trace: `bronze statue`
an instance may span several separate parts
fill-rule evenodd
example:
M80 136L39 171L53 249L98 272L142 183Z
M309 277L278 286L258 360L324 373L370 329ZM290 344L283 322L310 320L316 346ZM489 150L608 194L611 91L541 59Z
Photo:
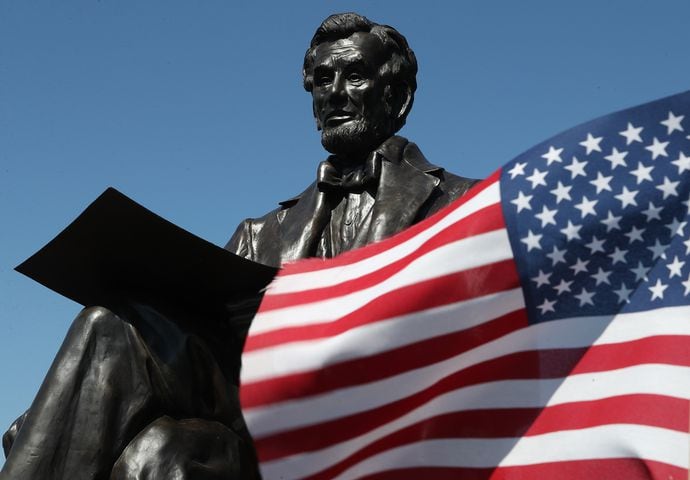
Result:
M8 458L1 475L3 479L129 479L162 478L219 479L259 477L250 439L238 403L238 359L243 343L242 329L236 326L242 314L213 324L179 320L179 314L133 302L114 309L92 307L84 309L75 320L30 410L13 425L2 441ZM244 220L225 248L259 263L275 265L305 257L328 257L386 238L425 218L465 193L476 182L449 173L427 161L416 145L394 134L403 126L413 103L417 68L416 58L402 35L390 26L378 25L355 13L331 15L319 26L304 57L304 88L312 94L314 114L324 148L332 154L318 166L316 181L300 194L281 203L279 208L258 219Z

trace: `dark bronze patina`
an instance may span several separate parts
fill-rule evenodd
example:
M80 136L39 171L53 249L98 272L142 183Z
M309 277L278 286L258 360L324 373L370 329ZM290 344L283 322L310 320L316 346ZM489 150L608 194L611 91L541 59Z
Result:
M2 443L8 458L1 475L3 479L206 479L259 478L256 461L238 403L238 356L246 326L256 306L257 293L229 306L226 318L197 322L198 313L177 309L173 302L143 303L131 298L103 307L88 307L77 316L32 406L6 433ZM416 58L402 35L391 27L376 24L361 16L351 13L329 16L316 31L304 60L304 87L312 94L314 114L324 148L332 154L318 166L316 180L297 196L280 203L280 207L258 219L247 219L240 225L225 248L252 261L274 266L304 257L328 257L386 238L425 218L465 193L475 181L448 173L427 161L415 144L394 134L403 126L413 103L417 68Z

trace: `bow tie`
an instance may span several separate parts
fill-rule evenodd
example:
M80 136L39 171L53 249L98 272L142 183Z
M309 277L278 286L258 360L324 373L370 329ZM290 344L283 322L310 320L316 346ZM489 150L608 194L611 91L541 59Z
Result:
M380 172L381 159L379 154L375 154L370 156L362 166L343 173L343 169L335 165L330 160L326 160L320 163L317 172L317 185L320 190L327 193L336 193L345 194L351 192L361 192L371 186L376 186L378 183Z

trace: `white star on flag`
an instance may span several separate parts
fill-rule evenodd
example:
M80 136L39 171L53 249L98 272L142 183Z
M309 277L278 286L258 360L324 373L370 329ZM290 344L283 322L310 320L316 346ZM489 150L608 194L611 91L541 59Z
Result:
M651 300L658 299L663 299L664 293L664 292L668 287L668 285L662 283L660 279L657 279L657 281L655 285L651 287L648 287L651 293L652 293Z
M635 176L638 185L644 181L652 181L651 171L653 170L653 166L648 167L643 165L642 162L638 162L638 166L636 170L631 170L629 173Z
M662 185L658 185L655 187L663 192L663 200L670 196L678 196L677 188L680 182L680 181L671 182L668 177L664 176L664 181Z
M630 145L633 142L642 142L642 139L640 135L644 127L634 127L629 121L625 130L618 133L626 138L626 145Z
M554 245L552 252L546 254L552 261L552 267L560 263L565 263L565 255L566 249L559 249Z
M614 176L604 176L601 172L597 172L597 178L588 182L596 187L596 193L598 194L605 190L608 191L612 191L610 184L611 180Z
M533 197L532 195L525 195L520 191L517 198L511 201L511 203L515 204L519 213L524 209L531 210L530 201Z
M567 240L579 239L580 237L578 232L582 228L581 225L577 225L573 224L569 219L566 227L560 230L564 234L566 235Z
M594 207L598 202L598 200L590 200L585 196L583 196L581 203L574 205L581 213L581 219L591 214L596 216L596 211L595 213Z
M594 137L588 132L586 140L579 143L581 145L586 148L586 153L588 156L591 152L596 151L601 152L601 147L600 149L599 143L602 141L603 137Z
M632 225L630 232L623 234L629 238L629 243L633 243L637 241L641 242L645 242L642 236L644 229L638 229L637 227L633 226Z
M547 184L545 180L546 175L548 174L548 170L540 171L538 169L534 169L532 175L525 178L530 181L532 185L532 190L538 185L542 185L546 186Z
M684 234L684 229L687 224L687 221L681 221L675 218L671 221L671 224L666 226L670 231L672 236L678 235L683 236Z
M572 200L569 193L572 187L563 185L559 180L557 183L557 187L549 192L556 196L556 203L559 204L563 200Z
M637 267L633 269L631 269L631 272L635 274L636 278L635 280L638 281L642 280L647 281L647 274L649 270L649 268L644 266L640 260Z
M624 186L621 193L613 196L621 201L621 208L624 208L630 205L636 206L637 204L634 198L638 192L636 191L630 191Z
M648 218L645 220L650 221L656 219L661 220L660 213L663 208L664 207L656 207L650 200L649 205L649 207L641 212Z
M594 305L592 298L594 296L595 292L590 292L583 288L579 294L573 296L578 299L581 307L588 304L593 305Z
M511 179L515 179L514 178L519 175L524 175L525 173L524 169L527 164L527 162L522 162L524 163L517 162L513 167L512 169L507 172L511 175Z
M679 157L675 160L670 162L678 167L678 173L679 175L685 171L690 171L690 156L686 156L683 152L679 152Z
M599 239L595 236L593 236L592 241L584 245L590 249L590 253L593 254L597 252L605 252L605 250L603 246L605 242L605 239Z
M654 245L652 246L646 247L652 252L653 258L655 261L657 258L661 258L666 259L666 255L665 252L667 248L667 245L664 245L660 243L658 239L656 239Z
M555 311L554 306L556 302L556 300L552 301L550 301L546 299L545 298L543 303L536 308L540 309L542 314L549 312L553 312Z
M563 278L560 283L552 288L557 291L557 295L561 295L566 292L570 292L570 285L574 282L572 281L565 281Z
M654 136L652 145L646 146L645 149L649 150L652 154L652 159L656 161L656 158L660 156L664 156L664 157L668 156L666 149L669 143L670 142L661 142Z
M614 170L617 166L627 167L625 160L626 155L627 156L628 152L624 151L620 152L614 147L612 150L611 154L604 157L607 161L611 162L611 169Z
M615 247L614 252L608 255L611 259L612 265L614 265L618 262L626 264L625 257L627 250L622 250L618 247Z
M579 273L583 272L587 273L587 266L589 262L588 260L577 259L576 263L570 267L573 271L573 275L577 275Z
M612 291L618 296L618 299L619 303L629 303L629 299L630 295L634 290L630 289L628 289L626 285L622 284L620 288L621 289L615 290Z
M678 256L674 256L674 259L672 263L665 265L669 270L669 278L673 278L675 276L681 277L682 275L681 271L684 265L685 265L685 261L680 261Z
M554 162L563 162L560 156L564 149L560 148L557 149L553 146L549 146L549 151L541 156L543 158L547 160L547 166L551 165Z
M541 220L542 224L541 223L542 228L549 224L556 225L555 216L557 212L557 209L549 209L545 206L542 207L542 212L535 215L535 217Z
M539 270L539 272L537 276L532 279L537 284L537 288L543 285L548 285L549 283L549 279L551 275L550 273L546 273L541 270Z
M613 230L618 230L621 228L620 225L621 216L614 216L611 210L608 210L607 218L602 220L601 222L606 225L607 233Z
M526 244L528 252L534 249L541 249L540 241L543 236L542 234L535 234L530 230L527 237L520 240Z
M610 284L609 280L609 276L610 276L612 272L608 271L604 271L600 266L597 273L592 275L592 279L593 277L596 281L597 286L603 283L608 284Z
M667 135L671 135L675 131L685 131L681 125L682 120L684 119L684 115L677 116L673 114L674 113L669 111L668 116L666 120L659 122L663 125L667 127Z
M587 175L584 169L588 162L586 161L580 162L574 155L570 164L564 167L571 172L571 179L573 179L580 175L586 177Z

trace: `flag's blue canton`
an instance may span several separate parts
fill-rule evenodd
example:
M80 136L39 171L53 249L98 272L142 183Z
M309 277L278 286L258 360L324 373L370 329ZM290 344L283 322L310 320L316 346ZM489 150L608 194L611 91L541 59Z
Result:
M506 223L519 272L531 322L578 316L601 315L690 303L690 146L690 92L681 94L597 119L561 134L526 152L504 167L501 177L501 195Z

